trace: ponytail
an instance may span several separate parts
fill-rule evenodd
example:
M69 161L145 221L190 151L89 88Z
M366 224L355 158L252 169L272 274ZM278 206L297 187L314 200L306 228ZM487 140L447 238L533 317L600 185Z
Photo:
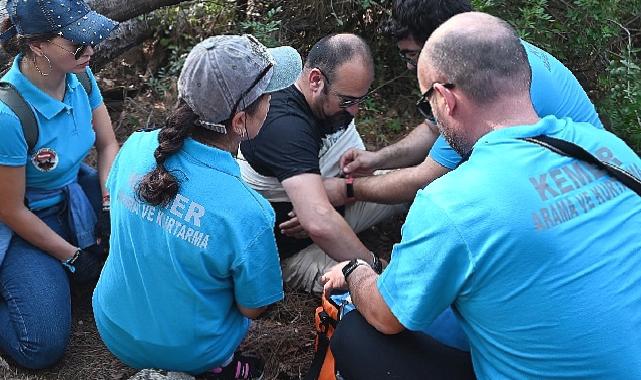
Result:
M198 117L183 100L179 100L179 102L172 114L167 118L165 126L160 131L158 136L159 144L154 153L156 164L156 168L145 175L137 186L136 190L136 194L140 200L149 204L156 206L161 205L166 206L178 193L180 186L178 179L170 172L165 168L165 161L173 154L181 149L186 138L190 136L194 127L194 123Z
M20 51L18 43L18 38L16 34L7 39L2 41L2 47L8 55L13 56L17 55ZM0 26L0 33L3 33L10 29L15 27L13 23L9 17L6 17L2 22Z

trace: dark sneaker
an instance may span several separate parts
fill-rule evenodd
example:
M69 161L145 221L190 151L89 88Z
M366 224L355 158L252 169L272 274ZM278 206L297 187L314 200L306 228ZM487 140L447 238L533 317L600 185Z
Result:
M202 379L209 380L259 380L263 378L264 362L259 357L248 354L243 354L239 352L236 352L230 364L224 367L214 368L203 374Z

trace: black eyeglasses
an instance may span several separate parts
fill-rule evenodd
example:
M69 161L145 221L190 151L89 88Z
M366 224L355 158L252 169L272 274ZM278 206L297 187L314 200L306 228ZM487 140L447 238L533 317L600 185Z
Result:
M416 106L418 110L424 118L433 122L435 121L431 105L429 99L434 91L434 87L436 84L440 84L447 89L451 89L455 87L455 85L451 83L447 83L441 84L443 83L434 82L426 92L422 94L418 101L417 100Z
M356 97L345 95L339 94L333 91L331 92L340 99L338 107L344 109L360 104L367 100L367 98L376 90L373 90L360 97ZM331 84L329 78L320 68L316 68L323 76L327 82L328 88Z
M403 49L399 51L399 55L402 60L406 63L408 63L414 66L417 66L418 57L421 51L419 48L419 50L413 49Z
M74 56L75 60L79 60L90 45L73 45L75 49L74 51L69 50L66 48L56 43L51 40L48 41L48 42L58 47L67 52L68 52Z
M234 116L242 99L248 95L258 84L267 74L273 66L273 63L269 63L258 75L254 81L249 88L244 91L240 96L233 108L229 120Z

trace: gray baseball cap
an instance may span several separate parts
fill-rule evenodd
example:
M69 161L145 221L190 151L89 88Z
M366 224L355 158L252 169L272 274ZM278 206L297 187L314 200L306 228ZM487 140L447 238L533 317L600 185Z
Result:
M242 110L264 94L281 90L292 85L300 74L302 67L302 61L298 52L291 47L285 46L268 49L251 35L223 35L211 37L197 44L187 56L178 80L178 94L200 118L199 124L208 129L225 133L225 127L219 123L230 118L232 112Z

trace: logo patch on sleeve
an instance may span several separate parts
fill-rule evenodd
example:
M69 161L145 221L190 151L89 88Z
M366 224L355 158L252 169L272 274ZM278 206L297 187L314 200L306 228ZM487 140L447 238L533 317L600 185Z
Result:
M59 158L57 154L53 149L49 148L41 148L32 156L31 160L33 164L39 171L44 172L48 172L56 168L59 162Z

